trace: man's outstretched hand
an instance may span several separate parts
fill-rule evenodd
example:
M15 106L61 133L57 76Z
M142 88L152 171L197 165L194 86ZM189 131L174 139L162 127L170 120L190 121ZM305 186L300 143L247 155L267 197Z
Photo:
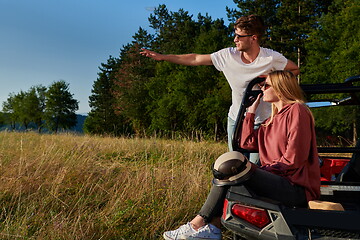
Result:
M142 48L140 54L144 56L149 57L153 59L158 61L163 60L163 55L150 50L149 50Z

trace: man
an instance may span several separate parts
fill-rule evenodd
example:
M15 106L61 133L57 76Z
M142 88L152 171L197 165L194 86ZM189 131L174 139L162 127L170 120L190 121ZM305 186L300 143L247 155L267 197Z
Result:
M240 17L236 22L234 28L235 32L234 41L236 46L223 49L211 54L186 54L182 55L166 54L160 54L143 48L141 54L159 61L166 61L178 64L191 66L206 65L214 65L216 69L223 72L232 90L232 104L228 113L228 142L229 150L232 151L232 136L234 132L235 123L243 96L244 91L251 80L259 76L265 76L270 72L276 70L287 70L293 72L296 76L300 73L297 65L293 62L277 52L260 46L260 41L265 31L264 23L261 17L254 15ZM257 111L255 124L259 124L269 116L270 112L269 106L262 102Z

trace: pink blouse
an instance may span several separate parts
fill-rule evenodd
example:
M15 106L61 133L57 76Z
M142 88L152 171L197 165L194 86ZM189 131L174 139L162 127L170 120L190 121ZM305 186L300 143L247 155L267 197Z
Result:
M261 168L278 175L286 177L290 182L304 187L308 201L318 199L320 195L320 168L319 164L314 123L311 115L307 107L299 103L285 105L274 117L273 121L270 125L266 126L261 125L259 129L254 130L254 114L247 113L243 123L240 145L241 148L259 151Z

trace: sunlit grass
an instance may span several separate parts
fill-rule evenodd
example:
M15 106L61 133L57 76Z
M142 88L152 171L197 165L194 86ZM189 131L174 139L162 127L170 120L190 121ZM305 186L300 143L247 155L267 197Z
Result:
M0 239L159 239L163 231L173 229L191 219L197 212L206 198L210 185L211 174L210 169L212 164L217 157L227 150L226 144L220 143L162 140L157 138L143 139L136 139L67 135L41 135L34 133L20 133L0 132L0 139L0 201L1 205L0 226Z

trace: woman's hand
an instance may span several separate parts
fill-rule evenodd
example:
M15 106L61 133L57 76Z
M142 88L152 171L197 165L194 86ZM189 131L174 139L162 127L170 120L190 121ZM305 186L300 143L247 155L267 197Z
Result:
M248 107L247 112L250 113L254 113L255 115L256 110L260 103L260 98L261 98L263 94L262 93L258 95L257 98L252 105Z

